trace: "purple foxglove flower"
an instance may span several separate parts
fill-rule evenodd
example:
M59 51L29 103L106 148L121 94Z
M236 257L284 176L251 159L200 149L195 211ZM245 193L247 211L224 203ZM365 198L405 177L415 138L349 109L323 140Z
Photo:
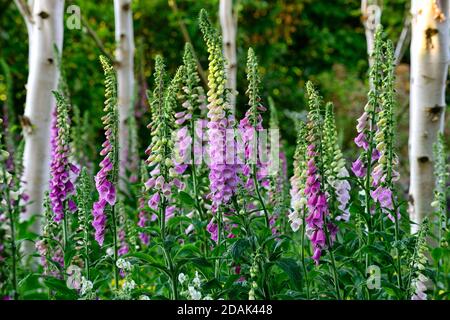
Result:
M148 218L148 214L145 210L145 198L140 196L139 201L139 214L138 218L139 218L138 222L138 226L142 228L146 227L147 225ZM150 238L148 234L144 232L140 232L139 235L140 241L141 239L142 244L147 245L149 244Z
M359 147L365 149L363 150L367 150L369 146L369 144L367 140L364 132L361 132L354 140L355 144Z
M211 237L212 240L217 243L218 241L218 226L215 222L214 224L214 218L208 223L207 227L207 231L210 233Z
M381 207L384 208L388 209L393 210L392 193L390 189L379 186L375 191L371 191L371 195L374 200L379 202Z
M120 244L120 247L118 251L118 255L121 256L122 256L128 253L129 251L129 247L126 241L126 235L124 230L123 229L119 231L118 236Z
M376 161L380 158L381 154L380 153L377 149L373 149L372 156L372 161Z
M362 161L361 158L359 158L354 162L352 164L352 170L355 175L360 178L364 177L365 176L367 171L366 170Z
M165 217L166 221L167 221L173 217L174 217L176 209L178 209L174 206L170 206L166 208L165 213Z
M314 252L312 258L315 262L317 266L320 262L320 259L322 251L320 247L315 247Z
M357 122L358 124L356 128L358 133L361 133L366 126L367 124L368 117L368 113L366 112L364 112L361 116L361 117L357 119Z
M149 207L156 211L157 210L158 210L159 203L160 201L160 197L159 193L155 193L150 199L148 203Z
M93 208L93 216L94 218L92 224L95 230L95 239L99 244L101 247L103 244L105 235L106 223L106 219L107 219L106 215L104 211L106 204L106 199L102 199L97 202L94 203Z
M77 177L79 170L77 167L69 162L69 149L65 141L66 138L63 133L66 128L62 129L58 126L58 117L57 108L52 115L51 140L51 166L50 168L51 178L49 183L50 187L50 191L49 196L52 209L54 213L54 222L60 222L64 219L65 204L67 200L68 209L72 212L76 211L76 204L69 196L73 195L75 190L73 182ZM61 122L67 121L69 120L63 118ZM74 173L71 180L70 172ZM58 104L61 103L58 99Z

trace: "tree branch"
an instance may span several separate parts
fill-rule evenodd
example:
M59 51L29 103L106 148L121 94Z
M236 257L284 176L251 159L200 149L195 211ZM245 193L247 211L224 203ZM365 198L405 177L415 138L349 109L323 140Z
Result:
M115 65L116 61L112 55L108 52L107 51L103 43L97 34L91 27L88 22L80 12L80 16L81 24L85 27L87 32L96 44L98 48L104 56L105 56Z
M26 24L28 29L29 29L34 22L32 14L32 8L23 0L14 0L15 3Z
M404 24L398 41L396 46L394 56L395 54L395 65L397 65L400 63L403 56L410 42L411 38L411 17L409 13L408 12L404 20Z
M107 57L111 62L111 63L116 64L117 61L114 58L106 49L102 41L99 37L95 31L90 25L86 18L80 12L79 15L80 20L82 25L86 30L88 34L93 40L102 54L103 55ZM69 0L67 4L75 4L73 0Z
M198 71L201 78L205 85L208 83L207 78L205 72L200 63L198 59L193 45L189 34L185 24L180 17L179 10L175 0L168 0L169 5L172 9L174 13L177 18L177 21L184 39L184 41L190 43L192 46L194 59L196 60L197 66Z

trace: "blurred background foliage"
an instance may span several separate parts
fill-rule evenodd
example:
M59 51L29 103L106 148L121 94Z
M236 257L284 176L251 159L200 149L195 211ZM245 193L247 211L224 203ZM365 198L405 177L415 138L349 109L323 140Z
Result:
M350 157L353 146L354 129L356 118L361 112L366 101L367 87L366 75L368 66L364 30L361 20L360 0L339 0L327 1L305 0L235 0L238 17L238 117L246 110L246 83L244 71L247 47L252 46L258 55L263 79L263 96L266 103L269 96L273 97L279 112L282 133L289 157L295 141L295 127L291 117L301 115L305 107L304 85L307 80L314 80L326 99L334 102L344 149ZM136 47L137 109L145 111L148 107L143 99L146 86L152 86L153 59L158 53L166 57L168 68L173 72L182 61L182 51L186 37L180 27L184 25L204 70L207 66L207 55L197 22L198 11L202 8L207 9L218 27L218 0L133 0L133 9ZM103 104L103 77L98 59L101 51L84 26L81 30L65 30L63 59L73 103L79 107L82 113L88 111L92 140L93 157L100 142L100 115ZM8 99L17 115L23 112L26 91L28 44L26 28L12 0L0 0L0 57L5 60L12 76L12 97L8 98L5 71L0 71L0 103ZM66 5L75 4L81 8L81 13L103 44L105 49L112 56L114 52L114 17L112 0L66 0ZM406 162L408 93L409 80L408 51L398 69L399 117L401 129L399 139L403 161ZM386 36L396 42L400 34L409 1L405 0L384 1L382 22L386 31ZM148 114L139 120L143 150L148 143L144 124L148 119Z

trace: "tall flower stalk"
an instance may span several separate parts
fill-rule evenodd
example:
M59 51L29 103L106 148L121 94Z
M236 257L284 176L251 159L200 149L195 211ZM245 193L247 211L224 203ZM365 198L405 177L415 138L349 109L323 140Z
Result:
M204 212L200 194L199 176L197 159L202 150L201 140L202 140L204 120L197 120L196 115L201 109L205 101L205 96L204 91L200 84L200 78L197 71L197 64L191 43L186 43L183 58L183 73L181 97L183 111L175 113L177 129L176 160L176 169L177 173L182 174L189 165L191 170L192 184L194 195L195 205L201 220L204 220Z
M88 174L87 170L84 166L81 171L77 190L78 216L78 224L76 240L76 249L80 254L83 259L86 278L89 281L91 277L90 273L90 255L91 237L89 232L90 214L92 202L91 197L93 186L91 181L92 177Z
M334 214L333 219L347 221L350 219L350 214L348 206L350 198L350 185L348 181L349 173L345 165L345 160L339 146L334 112L332 103L327 103L326 106L324 124L323 147L323 161L324 173L326 177L325 184L325 188L329 197L337 202L333 201L332 204L334 212L340 212L340 215Z
M372 185L372 170L375 162L379 157L379 153L376 147L374 138L376 129L376 115L379 110L381 102L382 82L382 28L378 27L375 37L375 44L373 54L374 62L370 70L369 75L371 85L368 97L368 102L364 108L364 112L358 120L357 129L358 135L354 140L356 145L362 149L360 156L352 165L352 170L355 175L362 180L364 191L364 201L365 213L364 218L366 219L368 230L368 243L371 244L373 240L372 238L374 223L371 211L373 203L371 195Z
M54 116L51 135L51 158L52 158L50 171L51 175L49 196L55 222L59 223L62 222L63 234L63 243L64 249L66 252L69 240L68 219L65 212L75 212L77 207L72 197L75 193L75 188L74 181L79 173L79 168L71 163L69 159L70 153L70 130L68 110L69 108L69 103L63 94L59 92L53 92L56 100L56 109L53 115Z
M170 251L166 246L166 240L167 234L166 225L166 221L174 210L173 206L169 206L173 187L180 187L179 180L174 178L177 174L174 165L174 142L172 138L172 134L174 121L174 110L176 106L176 95L181 84L183 68L181 66L167 88L165 90L165 79L166 75L164 62L162 56L157 56L155 63L155 87L151 103L152 117L152 121L149 126L151 133L151 143L146 152L148 155L147 163L150 169L150 178L146 183L146 187L154 192L150 197L148 204L153 211L158 213L160 232L162 243L161 247L163 251L167 268L170 272L172 295L172 299L178 299L177 276L175 273L175 266Z
M223 231L223 213L224 207L228 206L231 202L233 197L236 193L239 181L238 176L238 166L235 156L235 142L234 135L231 140L227 136L227 132L234 132L235 122L230 105L226 88L227 77L225 67L225 60L223 56L221 38L217 30L212 26L206 11L202 9L199 16L200 28L207 46L209 64L208 85L209 89L207 93L208 107L208 137L209 147L208 151L209 159L210 198L212 202L211 209L214 215L209 224L207 229L211 234L216 243L221 244ZM219 258L216 262L216 275L217 277L221 261ZM233 159L228 159L231 154Z
M448 188L447 183L449 176L450 167L447 161L447 149L445 143L445 138L443 134L440 134L434 148L435 167L436 181L435 196L432 205L435 209L437 219L439 228L437 232L439 241L442 247L448 247L446 236L448 231L447 218L447 210Z
M304 123L300 121L298 124L297 133L297 140L296 149L294 155L294 173L290 180L291 185L290 194L291 198L289 218L290 225L293 231L297 232L301 226L301 234L300 253L307 291L307 298L309 298L309 282L305 256L305 241L306 227L305 216L307 203L307 199L305 193L307 178L307 150L308 144L306 139L307 137L307 129Z
M269 203L273 209L273 213L270 219L270 223L273 236L284 229L286 220L283 214L287 206L285 201L288 199L289 189L289 182L287 172L287 159L284 151L279 151L279 159L269 159L270 166L273 163L279 163L276 174L271 174L270 184L268 192ZM280 131L278 115L273 99L269 96L268 100L270 112L270 117L269 124L270 132Z
M337 298L341 299L338 276L332 245L335 240L338 229L331 219L329 209L329 204L326 196L325 183L326 179L324 167L323 148L323 138L321 129L323 125L323 121L321 117L321 98L311 82L307 82L307 88L309 107L307 127L308 132L307 137L307 177L305 191L307 203L308 214L305 220L307 224L306 232L313 246L314 253L312 258L318 265L323 250L327 248L330 255L332 271Z
M441 248L448 251L448 241L447 236L449 231L448 228L448 205L447 201L449 193L447 184L449 175L450 167L447 162L447 148L446 148L444 135L440 134L436 143L434 146L435 171L436 181L436 186L434 196L434 200L431 205L435 210L436 230L433 230L437 236ZM440 257L436 262L436 284L443 283L445 289L448 288L448 280L445 279L447 273L445 261ZM440 279L444 275L444 279Z
M233 129L235 122L231 112L231 107L227 99L226 89L226 81L225 62L222 53L220 37L216 29L212 27L205 9L200 12L200 27L207 45L209 56L209 68L208 83L209 89L207 93L208 101L208 116L209 120L208 127L210 166L211 194L210 194L213 205L213 211L217 211L220 205L228 205L236 190L237 184L237 166L235 163L229 164L226 160L227 151L234 150L233 145L226 145L226 129Z
M307 143L306 139L307 135L307 130L305 125L303 122L299 122L297 130L297 140L296 149L294 155L294 160L293 167L294 173L290 180L291 185L290 194L291 198L289 218L291 228L295 232L299 230L300 226L304 226L305 212L307 201L305 194L306 183L307 175L306 177L307 169Z
M260 183L262 179L266 178L267 172L265 164L261 161L261 154L267 150L261 150L260 137L259 133L263 130L262 121L263 121L261 113L267 109L261 105L261 99L259 93L259 88L261 80L259 76L257 59L252 48L249 47L247 59L247 79L249 83L246 93L249 99L249 108L244 117L240 122L239 127L241 131L242 139L244 147L245 163L243 167L243 172L244 176L250 176L251 180L246 183L246 186L255 190L259 202L263 211L266 223L266 227L270 229L270 217L264 200L262 196Z
M373 181L373 185L377 187L371 194L373 199L378 203L382 210L388 213L388 217L396 224L394 230L396 243L397 271L398 286L401 290L403 285L402 276L401 251L398 245L400 238L400 229L399 222L400 216L394 193L394 182L399 179L399 175L395 168L398 164L398 159L395 153L394 137L395 131L394 113L395 107L395 80L394 49L391 41L386 41L383 46L384 54L382 67L383 77L382 81L383 91L381 97L381 106L378 115L377 128L378 130L375 135L376 149L379 153L379 157L372 173Z
M117 83L115 71L108 60L104 56L100 56L100 61L104 70L105 80L105 95L104 110L105 114L102 118L102 122L104 126L106 140L102 145L103 148L99 154L104 157L100 164L100 170L95 177L95 184L99 199L93 206L93 220L92 224L95 230L95 239L101 247L104 243L108 213L110 214L114 253L113 262L116 289L119 289L119 272L116 263L118 256L117 221L115 207L117 195L116 194L116 189L118 181L118 113L117 96Z

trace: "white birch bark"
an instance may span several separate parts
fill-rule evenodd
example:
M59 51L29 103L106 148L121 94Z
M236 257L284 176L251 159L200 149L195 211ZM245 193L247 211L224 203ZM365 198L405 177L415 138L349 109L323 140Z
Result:
M134 97L134 56L135 50L132 11L131 5L132 0L114 0L115 24L115 30L116 50L115 55L117 72L118 86L119 125L120 169L120 175L124 178L129 148L129 130L127 124L127 120L129 116L133 116L132 112ZM124 181L121 179L122 189Z
M231 89L230 102L234 114L234 112L236 101L237 73L237 63L236 40L237 24L237 20L233 13L233 0L220 0L219 13L220 21L222 32L223 49L225 58L227 61L227 77L228 75L227 84L227 88Z
M372 67L373 63L373 59L372 54L374 49L374 45L375 35L376 29L380 23L382 10L378 0L361 0L361 9L362 19L365 30L365 34L366 38L368 59L369 63L369 67Z
M54 55L54 44L62 52L63 34L64 29L63 24L64 0L37 0L26 3L22 1L16 1L27 25L28 35L30 40L29 47L29 72L27 84L27 91L25 109L22 123L25 142L25 146L23 159L24 173L22 178L23 184L22 189L29 197L29 201L22 219L28 219L34 215L42 214L44 191L48 189L49 175L50 134L51 114L55 102L51 91L56 89L59 75L56 65L56 59ZM39 232L40 224L37 218L32 231Z
M432 150L438 133L443 131L444 127L445 97L445 88L448 70L449 54L449 0L412 0L411 12L412 18L411 61L410 96L410 124L409 141L410 163L410 181L409 212L411 220L416 223L420 223L424 217L432 212L431 204L435 185L435 180L433 172L433 154ZM417 225L412 225L412 231L417 232Z

